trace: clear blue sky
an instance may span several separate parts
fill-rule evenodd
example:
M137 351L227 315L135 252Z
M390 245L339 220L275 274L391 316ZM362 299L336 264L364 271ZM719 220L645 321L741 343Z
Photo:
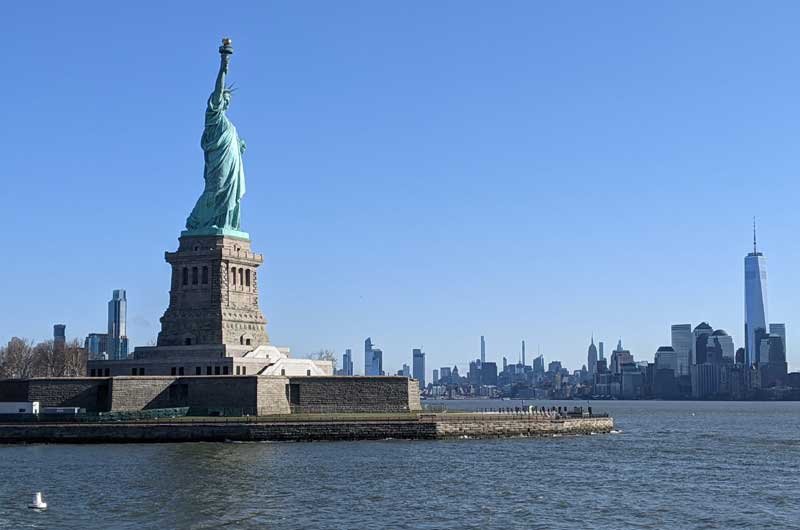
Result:
M141 346L155 337L168 299L169 270L162 253L176 248L178 234L203 186L200 142L205 104L217 70L219 38L231 35L236 50L229 75L239 86L228 114L247 143L243 225L264 257L261 303L273 342L301 354L322 348L354 348L357 368L363 370L363 339L369 335L385 352L385 368L396 371L420 345L428 354L428 370L477 357L481 333L487 336L489 359L517 358L520 340L575 369L584 361L591 332L610 348L620 336L637 359L651 359L658 346L669 343L669 324L707 320L743 344L743 256L751 249L751 216L758 215L761 247L769 260L769 320L787 323L790 368L800 369L800 321L795 319L800 286L795 280L800 263L798 198L800 166L800 5L796 2L284 2L91 3L19 3L2 17L2 189L5 247L0 266L0 342L18 336L45 340L59 321L74 338L105 329L106 303L114 287L128 289L130 339Z

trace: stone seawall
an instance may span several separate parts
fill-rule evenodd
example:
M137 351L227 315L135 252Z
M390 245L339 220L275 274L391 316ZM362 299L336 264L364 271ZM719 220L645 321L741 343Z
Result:
M312 441L404 439L490 438L529 436L573 435L610 432L613 427L612 418L582 418L553 420L532 418L521 415L454 414L410 416L406 419L377 420L364 419L325 421L323 414L313 421L216 421L125 423L24 423L0 425L0 443L111 443L261 441Z
M600 433L609 433L613 428L613 419L609 417L551 419L547 420L524 414L444 414L431 421L436 425L437 437L442 438L462 437L463 436L484 438L518 436L536 436L569 435ZM427 421L423 415L422 421Z

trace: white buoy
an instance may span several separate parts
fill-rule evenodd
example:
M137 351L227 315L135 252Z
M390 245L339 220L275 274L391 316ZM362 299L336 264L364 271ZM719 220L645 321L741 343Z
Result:
M41 492L37 492L34 496L32 504L29 505L29 508L39 510L43 510L47 509L47 503L43 501L42 494Z

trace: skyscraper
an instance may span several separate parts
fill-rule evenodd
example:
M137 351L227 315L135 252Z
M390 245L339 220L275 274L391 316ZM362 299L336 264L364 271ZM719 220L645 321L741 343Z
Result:
M396 374L405 377L410 378L412 377L411 372L411 367L405 363L402 365L402 369Z
M62 324L54 324L54 341L53 348L56 352L65 350L66 341L66 337L65 333L66 325Z
M480 341L480 357L481 363L485 363L485 349L486 351L485 344L485 340L484 336L481 336Z
M367 376L371 375L372 367L372 355L373 345L370 337L366 337L364 345L364 375Z
M706 322L702 322L693 329L693 344L691 364L692 365L704 364L706 362L707 354L708 339L713 332L713 328Z
M521 353L522 365L525 366L526 364L526 355L525 342L526 341L522 340L521 349Z
M786 351L786 325L783 323L769 323L769 331L770 335L776 335L781 337L783 344L784 351Z
M675 376L689 376L693 347L693 342L692 328L691 324L676 324L671 326L671 346L675 352L676 360L676 367Z
M112 291L112 298L108 303L108 350L110 360L123 360L128 358L128 342L126 330L126 320L127 308L126 291L122 289Z
M365 364L365 376L377 376L384 375L382 364L382 350L374 347L370 337L365 340L364 352Z
M596 367L598 359L598 352L593 340L593 336L592 335L590 345L588 349L588 358L587 362L588 372L589 376L593 376L596 372Z
M413 378L418 380L420 389L424 389L426 387L425 380L425 353L420 349L413 349L412 352Z
M612 352L609 369L612 373L616 373L618 374L622 372L622 364L633 363L633 357L630 351L624 349L622 345L621 339L619 339L616 349Z
M720 362L727 361L733 364L735 361L735 346L732 338L728 333L721 329L717 329L708 338L707 346L708 350L713 349L720 355L715 355L713 360L709 361L709 356L706 357L706 362Z
M745 257L745 352L747 365L757 364L759 360L759 349L760 344L756 337L760 330L766 334L767 326L767 274L765 257L757 249L755 220L753 230L753 251Z
M105 333L90 333L86 338L84 342L84 347L87 352L89 360L102 360L107 359L108 343L108 335Z
M342 366L341 375L350 376L354 375L354 367L353 363L352 350L348 348L343 355L342 360Z
M481 385L496 386L497 384L497 366L495 362L487 362L481 364Z
M605 360L604 353L604 343L605 342L601 341L598 344L598 356L599 354L598 360Z
M660 346L655 355L655 368L658 370L671 370L676 371L677 365L677 360L676 353L673 347L669 346Z
M439 370L437 369L433 369L433 376L432 381L434 385L438 384L439 380Z
M469 370L467 374L467 379L470 384L475 385L480 385L481 381L481 374L482 364L479 359L469 363Z
M787 365L783 339L780 335L768 334L766 337L762 338L760 346L760 356L759 369L762 374L762 386L774 386L784 380L787 374Z

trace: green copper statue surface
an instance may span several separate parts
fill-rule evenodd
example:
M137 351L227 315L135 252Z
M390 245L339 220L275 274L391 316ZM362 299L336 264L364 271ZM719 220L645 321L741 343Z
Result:
M220 48L221 60L214 90L209 98L205 115L205 126L201 141L205 162L204 174L205 188L186 222L186 230L181 235L228 235L248 238L247 234L240 231L240 202L245 192L245 180L242 156L246 145L239 137L236 129L226 115L232 96L232 89L225 86L225 78L227 74L230 58L233 52L230 39L223 39L223 44Z

